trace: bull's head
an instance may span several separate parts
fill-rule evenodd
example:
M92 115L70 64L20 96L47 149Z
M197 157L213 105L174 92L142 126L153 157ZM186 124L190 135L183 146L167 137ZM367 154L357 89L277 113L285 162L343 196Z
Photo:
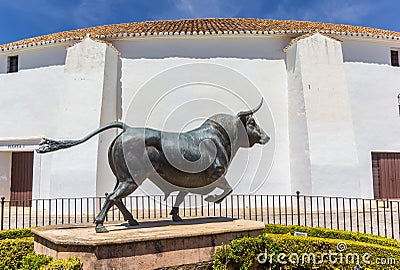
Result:
M247 136L247 141L249 142L245 144L251 147L257 143L262 144L266 144L270 139L270 138L259 125L258 125L253 117L253 114L257 112L261 107L263 102L262 98L261 101L259 105L255 108L248 111L242 111L237 114L237 116L243 125L245 129L245 132Z

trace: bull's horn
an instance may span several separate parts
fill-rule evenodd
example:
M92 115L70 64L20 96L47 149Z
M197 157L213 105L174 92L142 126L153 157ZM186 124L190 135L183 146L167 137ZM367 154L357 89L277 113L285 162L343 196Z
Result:
M254 114L255 113L260 109L263 103L263 98L262 98L260 103L256 108L246 111L242 111L237 114L237 116L238 118Z

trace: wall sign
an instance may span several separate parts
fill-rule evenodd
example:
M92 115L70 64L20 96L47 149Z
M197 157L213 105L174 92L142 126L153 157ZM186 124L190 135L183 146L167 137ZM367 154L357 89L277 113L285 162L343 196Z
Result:
M13 144L6 146L10 149L20 149L25 148L25 145L19 144Z

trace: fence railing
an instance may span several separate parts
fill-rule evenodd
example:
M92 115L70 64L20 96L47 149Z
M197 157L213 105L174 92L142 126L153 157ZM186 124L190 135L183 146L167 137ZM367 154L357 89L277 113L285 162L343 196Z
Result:
M297 195L244 195L236 194L228 196L221 204L209 203L204 200L205 196L197 195L188 195L180 207L180 217L225 217L239 219L259 220L265 223L276 223L290 225L302 225L354 231L400 239L400 201L394 200L380 200L355 198L317 196ZM2 197L0 203L0 229L21 228L59 224L68 224L92 222L95 216L99 211L106 197L37 199L26 201L10 201ZM149 195L147 196L130 196L124 199L124 203L136 219L140 220L164 218L170 218L169 213L176 199L175 195L166 198L162 195ZM106 221L122 221L123 217L118 208L114 207L109 210Z

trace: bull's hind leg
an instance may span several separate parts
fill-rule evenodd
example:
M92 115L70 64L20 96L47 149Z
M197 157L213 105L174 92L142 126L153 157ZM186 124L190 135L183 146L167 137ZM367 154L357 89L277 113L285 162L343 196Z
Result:
M176 222L182 221L182 219L179 215L179 207L183 201L185 197L188 193L187 191L180 191L177 196L176 200L172 209L170 213L171 216L172 214L172 219L175 223Z
M118 208L122 206L123 210L123 213L127 214L129 212L126 208L122 203L121 199L127 196L133 192L138 187L136 183L131 179L125 179L121 180L115 190L107 196L104 204L98 215L96 217L94 221L96 225L96 232L98 233L109 232L103 225L106 215L108 211L113 205L117 205ZM131 218L131 214L126 217L129 219ZM132 216L132 220L134 220L133 218Z

